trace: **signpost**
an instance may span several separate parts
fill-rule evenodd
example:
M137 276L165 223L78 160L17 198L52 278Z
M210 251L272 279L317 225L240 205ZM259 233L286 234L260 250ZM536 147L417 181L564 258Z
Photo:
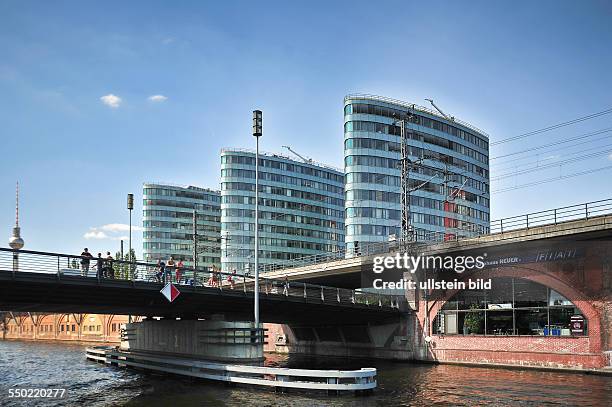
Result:
M166 297L169 302L173 302L180 294L180 291L171 283L167 283L164 287L160 292Z

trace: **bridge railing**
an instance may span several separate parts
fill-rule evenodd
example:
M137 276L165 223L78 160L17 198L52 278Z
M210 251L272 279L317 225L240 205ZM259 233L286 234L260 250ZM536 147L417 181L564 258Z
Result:
M420 232L414 243L424 245L452 241L457 241L500 233L504 233L520 229L527 229L540 226L553 225L563 222L586 219L602 215L612 214L612 199L601 200L520 215L491 221L489 229L478 225L474 229L460 228L449 228L445 231ZM300 257L284 263L262 265L263 272L271 272L347 259L348 258L384 254L399 250L399 243L395 241L363 243L358 246L347 249L342 249L334 252Z
M175 267L161 267L157 264L137 261L126 261L102 258L88 258L75 255L0 248L0 270L14 273L42 273L55 275L58 280L80 278L100 281L129 281L162 285L169 282L179 285L210 288L224 292L237 292L254 293L255 281L254 276L225 273L211 268ZM405 299L402 295L381 294L356 290L291 281L284 279L273 279L259 276L259 295L300 298L309 301L323 303L375 307L398 308Z

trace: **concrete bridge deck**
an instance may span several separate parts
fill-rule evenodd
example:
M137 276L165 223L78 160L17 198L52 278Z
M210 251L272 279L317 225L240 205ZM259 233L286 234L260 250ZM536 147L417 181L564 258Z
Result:
M252 278L225 274L203 269L183 269L178 282L173 269L168 272L181 294L171 303L159 292L165 285L156 281L157 270L154 264L142 263L113 262L114 278L100 277L94 267L96 260L91 261L91 268L87 271L80 270L81 257L59 254L0 248L0 310L57 313L94 313L192 318L206 318L219 313L232 320L251 320L253 316L254 286ZM273 322L315 324L348 324L374 322L397 319L405 299L401 296L382 295L338 288L304 283L289 283L260 277L260 313L262 322Z

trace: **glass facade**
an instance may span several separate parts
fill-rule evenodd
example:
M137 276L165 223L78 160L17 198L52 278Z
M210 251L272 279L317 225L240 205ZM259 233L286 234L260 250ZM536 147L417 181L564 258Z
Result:
M259 251L261 270L265 272L266 266L290 264L293 259L311 255L338 251L344 248L344 177L341 171L322 165L297 161L277 154L260 153L259 171ZM238 149L224 149L221 154L221 262L223 271L249 272L253 270L254 258L255 157L255 152Z
M187 267L193 265L193 213L195 209L197 216L197 230L198 240L197 244L198 262L199 267L220 266L221 228L221 219L220 192L192 186L185 187L156 184L143 184L143 252L145 261L155 262L159 259L167 260L171 255L175 260L182 259Z
M579 335L587 335L586 320L579 309L569 300L557 292L543 285L521 278L500 277L492 279L492 288L488 290L462 290L443 306L433 322L434 333L447 335L456 334L501 335L527 335L564 336L577 335L571 329L571 316L580 316L584 318L585 324L584 329Z
M344 98L344 140L346 239L347 251L359 250L359 245L388 240L390 235L399 236L401 223L400 190L400 178L401 128L397 121L411 114L413 119L406 124L408 152L411 160L425 159L410 172L410 187L416 189L411 194L411 222L416 240L432 238L434 234L441 236L468 236L480 233L487 233L489 229L489 149L488 136L474 127L453 118L447 118L426 108L382 97L352 95Z

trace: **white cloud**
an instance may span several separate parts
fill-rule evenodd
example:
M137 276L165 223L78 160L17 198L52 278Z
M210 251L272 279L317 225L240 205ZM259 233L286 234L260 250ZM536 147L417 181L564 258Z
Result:
M109 94L101 97L100 98L101 101L108 106L112 108L118 108L122 102L121 98L113 94Z
M89 230L91 231L84 233L84 238L89 240L92 239L100 240L101 239L108 239L108 237L104 232L96 230Z
M98 228L92 228L95 229L99 229L106 232L128 232L129 230L129 225L127 224L113 223L112 224L108 224L101 226ZM135 231L141 231L142 229L143 228L133 225L132 226L132 230Z
M168 99L166 96L157 94L159 95L153 95L149 97L148 98L149 101L154 102L163 102L167 100Z
M89 240L93 239L98 240L117 240L115 241L124 240L126 241L130 238L122 233L129 232L129 225L125 224L113 223L112 224L108 224L97 227L90 227L88 232L83 235L84 238ZM141 227L132 225L132 231L135 232L141 231L144 229Z
M612 153L608 156L609 160L612 160Z

